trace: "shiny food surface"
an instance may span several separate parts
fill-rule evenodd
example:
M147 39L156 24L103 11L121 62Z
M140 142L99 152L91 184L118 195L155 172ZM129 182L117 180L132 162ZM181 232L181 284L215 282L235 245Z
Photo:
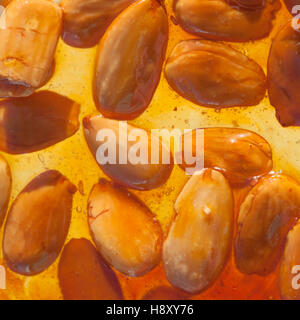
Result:
M274 109L266 97L256 106L251 108L239 107L217 110L205 108L194 104L177 95L169 86L163 74L158 88L148 109L131 124L145 128L178 128L183 129L209 127L234 127L252 130L260 135L270 143L273 152L274 170L280 170L296 179L300 180L300 136L299 129L293 127L285 128L281 127L276 118ZM82 128L71 137L45 150L19 156L4 154L11 167L13 183L11 203L26 185L39 174L49 168L59 170L75 184L80 186L81 191L74 194L74 206L68 239L85 237L91 241L87 221L87 200L90 191L99 178L104 176L89 151ZM43 89L53 91L68 97L81 105L80 120L97 112L92 95L92 82L96 49L80 50L68 46L60 39L55 57L56 63L56 70L52 79ZM195 295L191 299L276 299L280 297L277 278L278 268L272 273L265 277L243 274L236 269L232 254L221 275L211 287L199 295ZM7 270L7 289L0 292L0 299L63 299L57 276L58 259L52 266L42 273L33 277L24 277ZM188 178L180 168L176 167L166 184L158 189L144 192L134 191L147 205L159 220L165 233L173 215L173 204ZM266 74L268 57L271 41L291 16L283 5L274 21L274 27L269 37L259 41L243 43L231 43L233 47L257 62ZM131 279L116 272L126 299L140 299L152 288L163 286L170 286L164 275L162 267L160 266L141 278ZM167 52L167 57L181 40L197 38L185 32L169 19L170 37ZM235 204L235 216L249 189L234 190ZM171 10L171 1L166 0L169 17L173 14ZM1 255L0 264L4 263Z

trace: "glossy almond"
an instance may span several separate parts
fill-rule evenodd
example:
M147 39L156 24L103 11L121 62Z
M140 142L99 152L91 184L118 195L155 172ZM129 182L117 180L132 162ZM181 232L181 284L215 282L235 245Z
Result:
M0 97L10 97L27 96L33 93L35 89L39 88L45 84L49 78L56 48L61 29L62 22L62 12L58 5L53 1L37 0L14 0L9 3L0 19Z
M79 128L79 119L80 105L68 98L49 91L40 91L28 97L20 98L11 98L0 101L0 149L11 154L20 154L32 152L40 150L55 144L73 135Z
M64 25L63 34L63 38L66 43L72 46L85 48L87 47L91 47L97 44L109 25L118 14L136 0L63 0L60 4L63 10L63 19Z
M165 10L157 0L141 0L134 3L125 10L111 25L101 40L96 61L94 80L94 100L99 110L105 117L123 120L129 120L137 117L144 112L150 103L157 86L160 79L168 38L168 22Z
M26 186L13 203L9 211L4 231L3 244L3 252L6 263L11 270L17 273L29 276L37 274L43 271L53 263L57 257L65 241L69 228L71 218L72 206L72 199L75 192L76 188L69 180L56 171L46 171L34 179Z
M86 239L83 238L79 239L72 239L64 248L58 266L58 277L62 293L65 300L123 300L123 296L121 288L117 278L114 272L106 266L103 260L91 242Z
M283 257L280 268L279 275L279 286L281 298L285 300L300 300L300 294L299 289L300 279L299 275L300 267L300 250L299 252L300 244L300 224L298 223L288 234Z
M260 39L266 37L272 29L272 23L276 12L281 6L279 0L266 0L263 8L257 8L257 10L249 10L225 0L174 0L174 11L178 22L185 31L205 38L213 40L234 41L241 42ZM239 3L247 1L239 1Z
M279 286L282 299L289 300L300 300L299 284L300 284L299 276L300 268L300 224L298 223L288 234L283 257L280 268L279 277Z
M264 96L266 89L266 78L262 69L257 63L238 51L224 44L203 40L189 40L181 42L176 46L168 59L165 69L166 77L170 85L175 91L186 99L191 101L199 105L210 107L221 107L248 106L257 105Z
M163 236L161 227L150 210L137 198L133 194L103 179L93 187L89 197L88 204L88 220L92 237L98 250L107 263L126 275L133 277L141 276L145 274L155 267L160 262L162 240Z
M204 169L198 175L194 175L184 187L175 204L175 210L177 214L171 227L167 238L163 246L163 260L165 272L168 279L173 286L184 290L189 293L197 293L203 291L213 283L220 274L225 264L230 251L233 234L233 199L232 192L227 181L222 174L217 171L210 169Z
M1 156L0 157L0 227L1 227L5 217L8 205L11 192L12 181L11 172L8 164L6 160Z
M235 245L235 252L236 264L240 271L247 274L267 275L273 271L280 260L288 231L293 227L300 215L300 185L294 180L288 176L280 174L265 176L258 183L249 193L241 206L238 221L238 232Z
M268 86L270 102L276 109L276 114L279 121L283 126L300 126L300 110L299 106L300 100L300 94L299 90L300 82L300 56L299 49L300 33L294 30L290 22L282 28L272 42L268 63Z
M182 139L183 150L176 155L176 159L180 155L184 159L184 152L196 155L197 137L197 131L203 132L204 136L204 150L200 150L200 154L204 159L204 166L207 168L214 168L221 171L225 176L233 187L240 187L250 182L252 178L266 174L272 170L273 163L272 158L272 151L270 146L266 140L254 132L242 129L234 128L207 128L203 129L196 129L184 135ZM189 165L185 161L180 165L184 169L197 167Z
M173 157L157 138L151 136L149 132L131 125L127 124L127 131L123 132L119 130L121 122L100 117L100 116L86 117L83 122L85 137L91 151L104 173L117 183L129 188L140 190L148 190L160 187L168 180L173 168ZM132 149L137 142L129 140L130 135L137 131L144 134L146 139L142 139L141 144L143 149L148 149L148 159L145 159L148 164L139 163L135 164L130 161L130 154ZM164 164L160 156L158 164L151 164L152 153L151 150L151 143L156 143L166 152L170 154L170 164ZM110 149L114 150L114 154L116 154L115 164L106 163L103 159L103 155L98 148L105 145ZM111 139L100 141L102 139L97 139L97 135L102 132L104 136L108 130L109 136L111 132L116 139ZM126 155L127 161L123 161L120 157L124 157ZM127 132L127 139L124 137Z

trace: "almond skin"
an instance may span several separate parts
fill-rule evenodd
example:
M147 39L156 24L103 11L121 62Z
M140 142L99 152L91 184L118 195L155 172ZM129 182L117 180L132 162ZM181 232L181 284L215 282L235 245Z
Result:
M63 10L63 23L64 21L63 37L64 41L68 44L75 47L86 48L91 47L97 44L109 25L117 15L136 0L63 0L60 4Z
M60 252L68 233L71 218L73 194L76 192L76 187L66 178L56 171L46 171L34 179L26 186L13 203L9 211L4 231L3 244L3 251L5 262L11 270L17 273L29 276L37 274L43 271L51 265L56 259Z
M88 204L88 220L92 237L98 250L107 263L122 273L131 277L136 277L144 275L155 267L160 262L162 241L163 237L162 229L152 213L140 200L126 190L116 186L103 179L101 179L93 188L89 197Z
M233 234L233 196L229 184L221 173L212 169L203 169L198 175L194 175L185 186L179 196L175 204L175 208L176 216L163 247L163 260L165 272L168 279L172 285L194 295L200 292L211 286L220 274L224 267L230 252Z
M49 79L55 51L62 27L62 12L60 8L54 1L34 0L14 0L9 3L0 19L0 97L14 97L27 96L31 94L38 88L44 85Z
M256 10L249 10L249 8L243 8L235 3L229 4L233 1L219 0L174 0L174 5L173 9L177 20L181 27L186 31L192 34L212 40L216 40L236 42L243 42L260 39L268 36L272 28L272 22L275 17L275 13L279 10L281 6L280 1L276 0L266 0L263 8L256 8ZM246 2L239 0L238 3Z
M157 0L141 0L134 3L130 6L119 16L114 21L110 26L104 35L99 45L96 61L94 80L94 100L99 111L106 117L121 120L130 120L135 118L142 114L150 103L160 79L164 59L168 40L168 21L165 9Z
M53 92L47 91L40 91L28 97L18 98L11 98L0 101L0 149L5 152L12 154L21 154L33 152L41 150L68 138L74 134L79 128L79 119L80 105L68 98Z
M143 129L142 130L148 137L148 164L138 163L140 164L131 164L128 154L129 154L132 146L137 143L128 140L124 142L119 140L119 128L120 122L115 120L106 119L99 116L92 117L87 117L83 120L84 132L87 143L92 153L97 161L97 150L105 143L102 141L97 141L97 135L100 130L108 130L113 133L116 138L116 146L114 141L110 141L112 148L116 147L116 163L114 164L106 163L108 164L98 164L105 174L111 178L115 182L125 187L140 190L148 190L157 188L163 185L168 179L171 174L173 167L173 158L170 152L170 164L163 164L160 158L157 164L151 164L151 142L158 142L161 148L166 151L169 152L158 140L158 138L151 138L151 134ZM138 128L132 125L127 124L127 137ZM126 152L128 160L126 164L122 164L118 157L125 154Z
M181 42L176 46L168 59L165 68L165 75L170 85L175 91L186 99L201 106L222 108L227 107L256 105L263 99L266 89L266 78L262 69L257 63L238 51L226 45L214 42L203 40L187 40Z
M269 173L272 169L273 165L272 156L272 151L270 146L266 140L254 132L242 129L234 128L220 128L212 128L196 129L182 136L182 144L185 148L176 155L176 159L179 155L184 161L184 152L191 154L196 154L197 131L203 132L204 136L204 149L200 153L204 158L204 167L209 168L214 168L221 171L233 187L240 187L250 183L253 178ZM184 162L180 165L183 170L194 167Z
M61 289L65 300L123 300L123 294L118 280L114 272L110 268L106 266L103 260L91 242L86 239L83 238L79 239L72 239L64 248L58 266L58 276Z
M248 274L256 274L264 276L274 271L281 257L288 232L295 224L300 215L300 186L295 180L288 176L280 174L274 174L262 178L257 185L253 187L240 207L238 222L238 230L235 245L235 258L238 269L242 272Z
M295 287L294 284L299 285L299 277L296 276L299 274L300 256L300 250L299 252L300 244L300 224L298 223L288 234L283 257L281 263L279 275L279 287L282 299L287 300L300 300L300 294L298 286Z
M6 160L1 156L0 157L0 227L1 227L4 220L6 214L9 201L11 192L12 182L11 172L8 164Z
M269 55L268 66L268 86L270 102L276 109L277 118L282 126L300 126L300 110L299 106L300 98L300 94L298 89L300 85L300 59L299 48L300 34L292 28L290 21L287 25L282 28L273 40Z

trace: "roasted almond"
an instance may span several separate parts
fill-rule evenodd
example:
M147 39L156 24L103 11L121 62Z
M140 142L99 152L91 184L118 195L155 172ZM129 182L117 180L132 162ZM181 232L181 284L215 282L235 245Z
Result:
M113 22L104 35L100 43L96 60L94 80L94 100L99 110L105 117L123 120L129 120L137 117L144 112L150 103L160 79L168 38L168 22L165 10L160 4L158 0L141 0L134 3L130 6L118 17Z
M93 188L89 197L88 204L88 220L92 237L98 250L107 263L119 271L129 276L133 277L142 276L154 268L160 261L163 235L161 227L150 210L137 198L133 194L102 179Z
M63 33L63 38L66 43L72 46L79 47L91 47L97 44L109 25L118 14L136 0L63 0L60 4L63 10L63 22L64 26Z
M233 195L228 183L221 173L212 169L205 169L193 176L184 187L175 204L176 216L163 247L163 260L165 272L168 279L172 285L189 293L194 294L203 291L213 283L220 274L227 260L230 250L233 234Z
M272 22L275 17L275 13L279 10L281 6L280 1L276 0L266 0L262 8L256 8L256 10L249 10L249 3L247 9L241 6L226 0L174 0L174 10L176 19L183 29L188 32L212 40L235 41L241 42L260 39L266 37L272 29ZM239 4L246 3L246 0L238 0ZM258 2L253 0L253 3Z
M48 81L50 74L56 48L61 29L62 12L58 5L53 1L37 0L15 0L10 2L3 13L0 18L0 97L10 97L27 96L33 93L34 90L42 86Z
M61 289L65 300L123 300L123 294L118 280L114 272L110 268L106 266L103 260L93 245L86 239L83 238L79 239L72 239L64 248L58 266L58 276Z
M220 107L249 106L256 105L263 99L266 89L266 77L261 67L254 61L250 59L245 55L226 45L219 43L203 40L187 40L181 42L176 46L168 59L165 68L166 77L170 85L175 91L186 99L191 101L199 105L210 107Z
M222 172L233 187L240 187L250 182L255 177L269 173L272 169L273 164L272 159L272 151L267 141L256 133L247 130L235 128L207 128L203 129L197 129L185 134L182 138L182 150L176 154L176 160L180 157L183 161L180 165L182 169L196 169L198 168L185 162L185 154L195 155L199 154L204 160L204 167L209 168L213 168ZM202 151L197 152L197 132L204 134L204 147ZM197 161L197 156L195 156L195 164Z
M238 223L238 231L235 246L235 253L236 265L241 272L248 274L256 274L264 276L274 271L281 257L286 239L288 231L293 227L300 215L300 185L290 177L282 174L274 174L262 178L258 183L249 193L240 208Z
M268 65L268 86L270 102L276 109L276 114L278 119L282 126L289 126L300 125L300 112L299 108L300 96L299 88L300 84L300 60L299 47L300 36L299 32L295 31L290 22L282 28L273 40L269 56Z
M55 261L61 250L65 241L69 228L71 218L73 194L76 192L76 187L66 178L56 171L46 171L31 181L18 196L12 205L9 211L4 231L3 244L3 254L6 263L11 270L17 273L29 276L37 274L43 271Z
M28 97L18 98L11 98L0 101L0 149L11 154L20 154L32 152L40 150L55 144L73 135L79 128L79 119L80 105L68 98L49 91L40 91Z
M300 224L298 223L288 234L283 257L280 268L279 277L279 286L282 299L289 300L300 300L300 291L299 293L300 285L300 279L299 275L300 269L300 250L299 252L300 244Z
M8 205L11 192L11 188L12 182L11 172L8 164L6 160L1 156L0 157L0 227L1 227L5 217Z
M119 184L129 188L140 190L148 190L156 188L162 185L168 180L173 168L173 158L169 150L163 145L159 139L153 136L147 131L119 121L107 119L100 116L86 117L83 121L85 137L89 147L97 162L100 167L106 175ZM170 155L169 159L169 164L163 164L162 158L159 154L157 164L153 164L152 157L157 155L151 152L152 144L159 146L159 149ZM140 156L131 161L131 155L136 155L140 152ZM147 151L146 156L143 151Z

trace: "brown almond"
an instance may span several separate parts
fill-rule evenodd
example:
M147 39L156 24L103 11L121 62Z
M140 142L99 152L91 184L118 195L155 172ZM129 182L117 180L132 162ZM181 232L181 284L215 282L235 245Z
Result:
M281 298L287 300L300 300L300 294L299 289L300 279L299 275L300 269L300 224L298 223L288 234L283 257L280 268L279 277L279 286L280 290Z
M163 247L163 260L165 272L168 279L172 285L189 293L194 294L204 290L214 283L224 267L230 252L233 234L233 196L229 184L221 173L212 169L205 169L193 176L184 187L175 204L176 216Z
M226 45L219 43L203 40L187 40L181 42L176 46L168 59L165 68L165 75L171 87L180 95L196 104L208 107L223 107L246 106L256 105L263 99L266 89L266 78L262 69L256 62L250 59L245 55Z
M240 207L238 222L238 231L235 246L235 253L236 265L241 272L248 274L256 274L264 276L274 271L281 257L288 232L295 224L300 215L300 186L295 180L288 176L281 174L275 174L264 177L260 180L257 185L253 187Z
M269 55L268 66L268 86L270 102L276 109L277 118L282 126L300 126L300 112L299 108L300 96L299 88L300 84L300 61L299 46L300 36L299 32L295 31L290 22L282 28L273 40Z
M6 215L8 205L10 197L11 191L12 181L11 172L8 164L6 160L1 156L0 157L0 227L1 227Z
M185 158L185 154L195 155L198 153L204 160L204 167L209 168L214 168L221 171L225 176L233 187L240 187L250 182L254 178L269 173L272 169L273 165L272 156L272 151L270 146L266 140L254 132L242 129L234 128L211 128L197 129L185 134L182 138L183 149L176 155L176 160L179 156L183 160L180 165L182 169L186 170L188 168L197 170L197 166L186 163ZM197 136L199 133L204 136L204 150L196 151L197 143ZM199 158L195 157L195 164Z
M253 8L256 10L249 10L249 1L245 0L237 0L238 5L232 1L224 0L174 0L174 4L173 8L175 13L176 19L183 29L188 32L211 40L215 40L243 42L247 41L260 39L268 36L273 27L272 23L276 13L281 7L280 1L276 0L265 0L263 7ZM248 8L242 8L241 3L247 3ZM252 0L251 3L259 1L257 0Z
M124 132L120 131L121 122L100 117L99 115L92 117L86 117L83 121L85 137L91 151L103 172L115 182L125 187L140 190L148 190L160 187L168 180L173 168L173 158L171 153L161 142L158 138L154 137L147 131L128 124ZM140 134L145 138L140 141L141 149L148 150L148 156L145 160L141 157L139 163L135 164L130 161L130 155L137 142L129 140L129 136L135 132ZM158 145L163 152L169 154L169 164L164 164L160 155L157 164L152 164L152 156L151 147L152 143ZM115 163L109 163L104 155L105 152L99 152L100 148L111 150L115 156ZM107 141L103 138L103 141L97 137L102 132L104 137L109 130L108 134L113 134L113 140L109 137ZM126 157L123 161L120 157ZM125 137L127 131L127 138Z
M114 21L103 36L99 46L96 61L94 80L94 99L98 109L105 117L123 120L129 120L137 117L144 112L150 103L160 79L164 59L168 40L168 20L165 10L157 0L141 0L134 3L130 6L118 17Z
M92 237L98 250L107 263L119 271L129 276L133 277L142 276L154 268L159 263L161 256L161 250L163 235L161 227L150 210L137 198L133 194L102 179L93 188L89 197L88 204L88 220Z
M61 250L65 241L69 228L71 218L73 194L76 192L76 187L66 178L56 171L46 171L34 179L26 186L13 203L9 211L4 231L3 244L3 252L6 263L11 270L17 273L29 276L37 274L43 271L55 261Z
M63 10L63 24L64 22L63 37L64 41L71 46L84 48L91 47L97 44L107 28L117 15L136 0L63 0L60 4Z
M18 98L11 98L0 101L0 149L11 154L19 154L28 153L44 149L61 141L73 135L79 128L79 119L80 105L68 98L49 91L40 91L28 97Z
M10 2L3 13L0 18L0 97L12 97L27 96L31 94L38 88L42 86L49 80L55 52L62 25L62 12L60 8L54 1L34 0L15 0Z
M61 289L65 300L123 300L123 294L118 280L114 272L110 268L106 266L103 260L91 242L86 239L83 238L79 239L72 239L64 248L58 266L58 276Z

